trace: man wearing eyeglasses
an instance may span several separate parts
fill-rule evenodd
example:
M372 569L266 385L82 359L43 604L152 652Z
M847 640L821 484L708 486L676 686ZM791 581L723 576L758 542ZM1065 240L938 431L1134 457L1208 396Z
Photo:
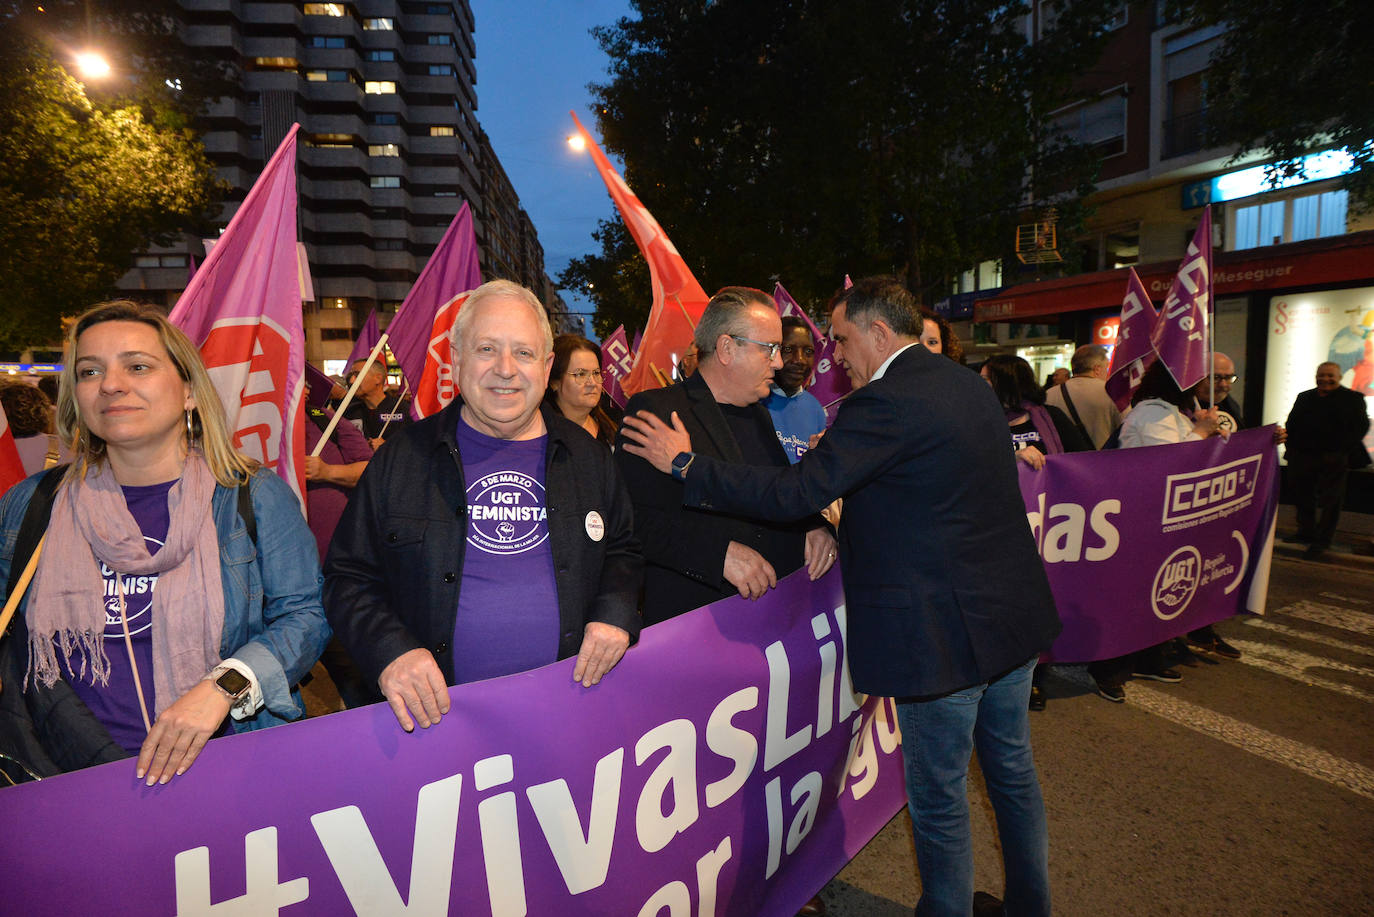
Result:
M732 595L757 600L781 578L805 564L815 580L834 563L836 543L830 529L817 514L795 523L767 523L742 515L730 515L682 506L682 483L659 473L642 459L624 452L618 439L616 457L634 507L634 532L641 542L645 561L644 624L653 624ZM689 429L697 450L729 461L784 468L789 462L761 400L770 393L776 370L781 370L782 326L771 297L761 290L727 286L711 298L694 333L698 354L698 371L680 383L636 394L626 407L627 414L645 410L669 422L675 413Z
M803 388L811 374L815 360L815 342L805 320L796 316L786 316L781 321L782 329L781 366L774 375L769 394L762 402L770 414L778 437L790 462L795 463L808 449L812 437L824 431L826 417L824 409L816 398Z
M1234 363L1228 356L1218 351L1214 355L1213 375L1203 378L1194 388L1193 393L1202 409L1209 409L1215 403L1222 413L1219 423L1222 433L1229 433L1244 427L1240 406L1230 395L1232 385L1238 380Z

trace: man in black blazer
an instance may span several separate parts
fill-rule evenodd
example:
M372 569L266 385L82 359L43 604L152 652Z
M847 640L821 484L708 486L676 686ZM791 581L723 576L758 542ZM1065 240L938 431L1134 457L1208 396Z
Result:
M922 894L916 914L968 914L973 897L973 865L965 784L970 753L976 746L998 822L1006 876L1006 911L1018 914L1050 914L1047 825L1029 741L1028 704L1033 664L1061 630L1057 612L1025 515L1002 410L987 383L966 369L917 345L922 323L909 293L891 278L869 278L845 292L831 314L837 353L855 386L826 436L796 464L782 469L745 468L692 452L695 443L677 417L671 427L654 418L626 416L626 449L684 481L687 505L779 519L797 518L845 497L839 549L848 611L847 651L856 690L897 698Z
M640 540L645 562L644 624L651 625L734 594L757 599L780 579L806 563L814 580L834 563L836 544L829 528L817 514L794 521L768 522L746 515L684 507L682 484L659 473L644 460L617 448L616 457L634 507L636 537ZM744 287L726 287L711 298L694 333L698 354L698 371L681 383L636 394L627 405L626 412L646 411L664 419L674 414L681 418L699 452L732 462L785 468L788 463L762 399L769 393L774 370L780 366L781 323L771 297L763 291Z
M1329 548L1336 529L1346 489L1349 467L1361 468L1371 464L1362 439L1370 425L1363 394L1341 385L1341 366L1332 362L1323 362L1316 368L1315 387L1298 395L1286 421L1288 476L1294 490L1298 525L1296 540L1309 542L1307 557L1318 558Z

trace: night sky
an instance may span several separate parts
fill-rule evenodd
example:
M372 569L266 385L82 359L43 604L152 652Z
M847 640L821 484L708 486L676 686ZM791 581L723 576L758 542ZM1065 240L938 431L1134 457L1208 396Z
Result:
M597 132L589 113L591 98L586 84L606 81L606 57L589 33L591 26L609 24L631 12L627 1L620 0L470 0L475 22L478 119L487 133L544 247L547 272L552 279L574 258L595 250L591 235L599 219L619 218L588 154L572 152L565 141L574 128L568 112L574 110L592 132ZM568 309L590 311L591 305L563 293Z

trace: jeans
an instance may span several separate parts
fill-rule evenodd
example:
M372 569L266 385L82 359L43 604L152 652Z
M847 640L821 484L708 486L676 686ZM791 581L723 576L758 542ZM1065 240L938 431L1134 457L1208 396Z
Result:
M898 703L907 791L923 893L916 909L917 917L970 917L973 893L973 863L967 781L971 753L975 745L997 821L1005 873L1004 912L1011 917L1051 914L1048 868L1048 837L1045 811L1030 745L1028 702L1035 658L995 680L933 699Z

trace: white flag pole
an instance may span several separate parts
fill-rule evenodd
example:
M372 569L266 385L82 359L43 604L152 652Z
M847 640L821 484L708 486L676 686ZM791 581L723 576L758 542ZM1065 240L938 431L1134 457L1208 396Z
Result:
M384 331L369 355L364 365L356 375L354 380L323 433L318 443L312 452L310 457L318 457L327 444L343 415L344 411L350 403L366 374L386 343L388 336Z

